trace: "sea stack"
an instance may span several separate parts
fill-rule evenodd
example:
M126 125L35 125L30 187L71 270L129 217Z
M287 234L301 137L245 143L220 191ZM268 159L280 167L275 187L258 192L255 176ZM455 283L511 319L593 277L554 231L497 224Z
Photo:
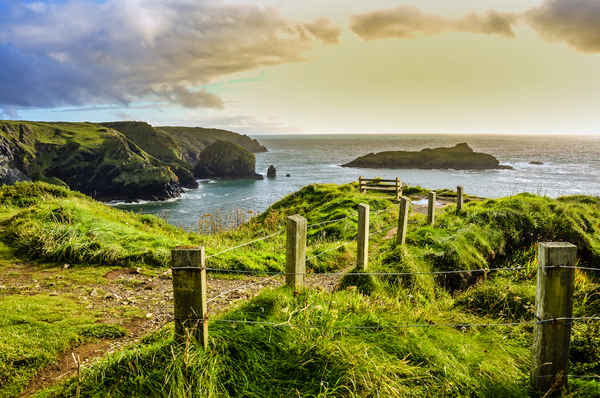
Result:
M250 179L263 179L262 175L255 173L255 164L256 160L255 155L246 149L239 145L226 140L218 140L213 143L202 150L199 155L199 160L194 167L194 175L198 178Z
M275 178L276 176L276 168L272 165L270 165L267 171L267 177L271 178Z

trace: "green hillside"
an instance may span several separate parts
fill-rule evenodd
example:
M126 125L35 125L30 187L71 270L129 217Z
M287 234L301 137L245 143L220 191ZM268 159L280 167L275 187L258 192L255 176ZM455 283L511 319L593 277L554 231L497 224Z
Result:
M210 235L198 235L172 227L155 217L118 211L67 189L37 182L0 188L0 270L11 270L15 283L0 285L0 307L12 315L0 319L0 371L0 397L15 396L34 374L74 342L123 331L102 329L104 323L117 324L131 318L145 319L126 301L106 307L113 284L129 288L134 301L152 292L132 278L111 281L102 276L126 266L157 279L169 265L169 249L181 245L205 245L208 267L264 272L283 271L285 262L285 228L287 215L300 214L309 220L307 266L310 281L321 272L330 273L323 280L338 278L335 289L321 283L296 291L283 287L264 287L261 292L209 314L209 350L205 352L192 341L179 345L173 339L172 324L161 323L141 340L85 366L79 379L76 375L35 395L39 397L149 397L177 396L196 397L328 397L509 397L538 396L529 386L538 241L569 241L578 246L578 265L597 268L600 263L600 199L586 195L552 199L526 193L492 200L469 198L460 213L453 204L438 211L435 227L429 226L424 215L411 210L406 246L396 246L393 231L398 215L398 203L383 194L360 194L357 185L312 184L286 197L238 228ZM592 377L600 371L600 321L573 321L570 352L571 374ZM342 275L355 265L356 209L361 201L371 206L370 271L380 275ZM600 285L595 271L576 271L575 317L600 316ZM600 397L594 379L571 378L569 397ZM209 295L223 281L236 280L239 276L211 271L208 279ZM36 261L28 270L34 279L26 286L15 270L22 261ZM253 273L235 286L264 281L263 275ZM410 187L404 193L420 199L424 189ZM452 275L430 275L430 271L468 271ZM55 269L67 261L74 269L69 273ZM96 322L81 309L90 302ZM56 297L34 284L53 287ZM252 244L224 251L255 239ZM479 269L501 268L484 274ZM392 327L396 325L422 325L418 327ZM456 195L446 190L437 194Z
M200 152L207 146L218 140L226 140L237 144L254 153L263 152L268 151L265 147L260 145L258 141L249 137L225 130L208 128L194 127L170 127L162 126L156 128L157 132L170 136L181 148L184 159L193 166L198 162Z
M129 198L167 198L179 195L179 180L166 163L160 161L142 150L139 146L117 131L98 124L88 123L51 123L16 121L0 121L0 157L4 158L1 174L16 170L34 181L43 181L68 187L100 199Z

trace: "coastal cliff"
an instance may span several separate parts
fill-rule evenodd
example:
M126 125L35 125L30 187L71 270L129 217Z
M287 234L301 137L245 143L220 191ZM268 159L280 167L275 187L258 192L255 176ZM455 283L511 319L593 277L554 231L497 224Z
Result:
M203 149L199 156L199 160L194 168L194 173L197 178L214 178L237 179L263 179L263 176L255 172L255 155L246 149L239 145L228 141L218 140L207 147Z
M41 181L70 188L102 200L162 200L179 196L182 191L180 187L193 188L198 186L194 173L194 165L202 150L224 136L243 144L240 148L248 153L240 157L223 157L215 170L223 178L263 178L254 172L255 157L250 151L260 152L268 150L250 137L227 131L212 129L166 127L157 129L145 122L73 123L54 123L19 121L0 121L0 185L10 185L24 181Z
M0 125L0 170L1 184L11 185L19 181L41 181L68 187L102 200L119 199L137 199L158 200L179 196L181 190L179 179L169 166L149 155L116 130L90 123L50 123L10 121L2 121Z
M368 154L340 166L345 167L370 168L409 169L444 169L467 170L502 169L512 169L512 167L500 165L498 160L493 156L489 154L475 152L465 143L460 143L453 147L443 147L431 149L427 148L418 152L402 151L389 151Z

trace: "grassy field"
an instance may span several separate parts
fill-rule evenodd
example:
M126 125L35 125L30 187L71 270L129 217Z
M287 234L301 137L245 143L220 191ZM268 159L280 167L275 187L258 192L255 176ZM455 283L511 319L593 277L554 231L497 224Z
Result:
M356 206L363 201L371 206L370 271L388 273L526 267L519 271L469 272L446 278L429 274L397 276L350 275L342 277L336 290L306 289L294 292L284 287L264 288L261 293L211 317L209 349L205 352L190 341L175 345L170 323L124 349L115 351L84 367L83 373L36 393L38 397L197 397L291 397L431 397L507 397L538 396L528 388L533 325L463 327L459 325L530 322L533 318L538 241L561 240L577 244L579 264L596 268L600 259L600 200L589 195L554 199L527 194L492 200L469 199L460 214L452 204L438 211L435 227L428 226L416 207L412 209L406 246L396 248L393 230L398 216L397 203L388 196L360 194L356 185L310 185L286 197L236 229L203 236L173 228L156 217L118 211L63 188L37 183L1 188L0 268L10 270L17 261L31 261L36 276L66 262L76 265L70 278L84 288L115 267L140 267L143 273L158 275L169 266L170 248L180 245L205 245L209 256L245 242L281 233L208 259L207 267L255 271L281 271L285 262L284 222L288 215L302 214L313 227L309 228L307 257L324 254L308 261L307 268L314 273L353 269L356 245L346 244L356 238ZM82 303L65 288L59 296L36 295L35 289L9 290L0 288L0 348L0 375L0 396L14 396L35 373L72 345L120 331L93 313L83 311ZM574 322L571 343L571 374L596 375L600 370L600 321ZM598 316L600 309L600 288L596 274L577 271L574 316ZM570 397L600 396L596 383L587 379L572 379ZM404 195L422 195L426 190L411 186ZM456 193L439 190L438 196L450 198ZM211 273L211 278L232 277L227 274ZM418 324L424 327L399 328L392 326ZM265 322L273 325L247 324L245 320Z

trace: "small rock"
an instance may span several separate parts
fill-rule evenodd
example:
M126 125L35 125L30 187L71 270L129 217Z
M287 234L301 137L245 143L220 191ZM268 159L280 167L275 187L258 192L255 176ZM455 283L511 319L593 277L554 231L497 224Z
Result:
M6 286L0 286L0 290L2 290L6 289Z
M135 302L135 297L129 297L128 296L127 301L134 303L132 302Z
M141 267L137 267L135 271L132 271L132 274L141 274L142 270Z
M173 270L169 269L158 277L165 279L172 279L172 271Z
M90 304L85 307L88 309L93 309L94 308L92 304Z
M69 268L70 268L70 264L64 264L62 267L63 270L65 270Z
M291 177L291 175L290 174L286 174L285 177Z
M267 176L268 178L272 178L276 177L276 170L274 166L272 165L270 165L267 171Z
M93 297L97 297L98 295L97 290L95 289L93 289L90 293L89 295Z
M148 319L149 319L153 317L153 314L152 313L148 313L144 316Z

